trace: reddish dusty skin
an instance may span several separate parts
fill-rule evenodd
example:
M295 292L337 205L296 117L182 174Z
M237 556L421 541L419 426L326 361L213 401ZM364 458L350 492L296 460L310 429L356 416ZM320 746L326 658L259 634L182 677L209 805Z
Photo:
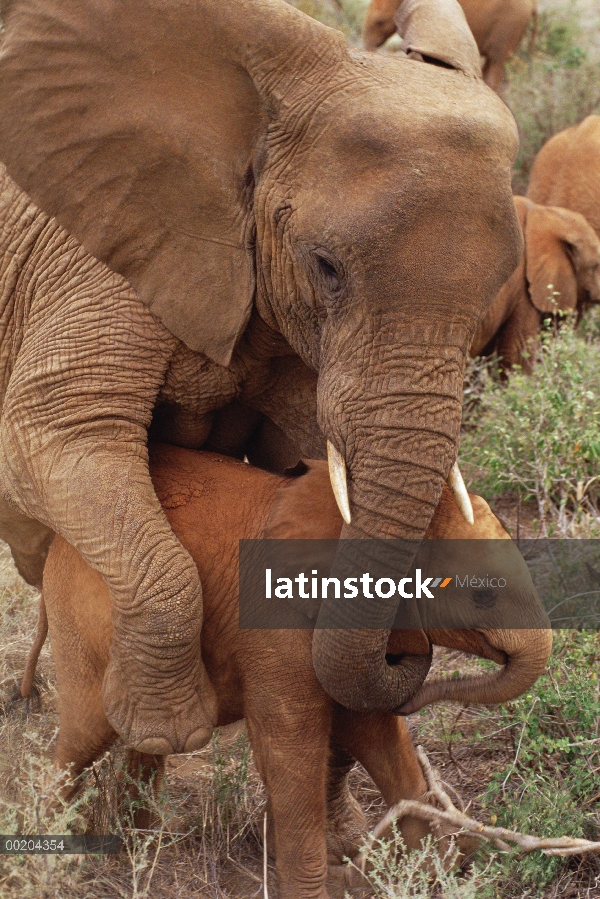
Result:
M584 216L600 238L600 115L589 115L580 123L558 133L548 140L538 153L532 167L527 195L528 199L539 204L564 207L579 213Z
M501 358L501 367L506 371L518 364L529 374L535 361L538 340L544 317L559 310L574 312L578 319L591 304L600 302L600 239L583 215L568 208L537 204L517 195L514 199L525 241L525 252L518 266L499 292L477 328L470 351L472 356L486 355L496 350Z
M365 822L348 793L347 773L355 757L371 774L387 803L423 796L425 784L403 719L390 713L357 713L344 709L329 698L315 676L311 654L312 631L304 630L241 630L238 626L238 540L244 538L337 538L342 522L330 489L325 463L311 463L306 475L286 479L221 456L159 446L152 451L151 470L155 489L171 526L196 563L204 586L205 618L202 634L202 653L217 696L219 726L245 717L256 763L268 790L272 815L271 843L276 853L281 896L290 899L326 898L327 863L354 852ZM109 593L101 577L61 538L56 538L49 551L43 586L59 689L60 725L56 759L60 767L71 764L78 773L114 742L116 736L103 711L102 682L106 669L112 630ZM413 632L392 632L387 648L391 653L429 653L433 640L503 662L511 652L518 656L536 636L530 632ZM472 496L476 526L467 525L446 488L427 534L430 538L459 537L508 538L484 500ZM520 686L511 681L514 695L529 686L549 645L544 631L543 647L537 639L537 664L523 659L514 666L520 675ZM415 846L427 830L421 822L406 818L401 825L408 845ZM130 764L138 771L162 770L162 758L133 753ZM471 682L471 698L488 681Z

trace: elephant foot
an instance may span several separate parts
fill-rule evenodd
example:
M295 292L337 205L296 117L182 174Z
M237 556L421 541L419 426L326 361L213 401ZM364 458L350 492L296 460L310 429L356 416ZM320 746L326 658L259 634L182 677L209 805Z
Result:
M373 896L373 889L367 878L360 871L345 864L329 864L327 876L327 888L329 896L333 899L366 899Z
M174 685L165 678L166 683L161 683L158 671L148 672L145 681L136 670L137 677L133 679L131 667L125 668L112 657L103 682L103 697L105 713L111 725L128 747L140 753L156 756L195 751L203 747L210 741L217 719L217 704L216 695L204 668L200 662L196 689L187 681L182 685Z
M353 858L360 850L368 831L368 823L360 805L347 788L337 801L328 803L327 820L327 841L328 861L329 865L338 865L346 858Z

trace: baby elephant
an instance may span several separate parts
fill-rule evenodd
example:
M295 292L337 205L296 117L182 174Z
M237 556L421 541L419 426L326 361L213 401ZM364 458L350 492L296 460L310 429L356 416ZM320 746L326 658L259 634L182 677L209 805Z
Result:
M391 713L358 713L344 709L328 697L313 672L310 630L243 630L238 627L238 540L257 537L339 538L342 522L331 491L326 463L312 463L298 476L278 477L229 458L159 445L151 451L151 473L169 523L197 563L203 584L205 617L202 632L202 655L218 697L218 723L221 727L245 717L256 764L268 792L273 825L272 831L281 899L327 899L328 863L355 852L364 819L348 791L346 776L355 758L364 765L389 805L403 798L421 798L427 789L403 719ZM52 544L45 569L43 591L59 689L60 727L56 752L57 763L79 773L117 739L103 712L102 681L108 662L112 632L111 605L106 585L69 544L58 536ZM506 698L527 689L544 668L550 649L549 633L515 632L422 632L391 632L389 651L394 656L406 651L430 653L432 639L505 663L495 689L483 701ZM447 487L428 532L428 537L507 537L483 500L472 497L476 526L466 525ZM401 828L408 846L415 847L428 830L422 822L406 818ZM131 764L144 771L162 771L163 758L131 753ZM478 680L453 683L453 698L473 697ZM526 586L528 599L535 605L535 592ZM516 548L509 542L506 547L522 562ZM433 700L436 686L427 685ZM528 644L535 643L536 652L528 652ZM513 670L507 681L501 674Z
M539 205L517 195L514 199L525 242L525 252L519 265L497 295L478 327L470 350L471 356L488 355L496 348L501 358L501 366L505 371L517 364L530 374L544 317L559 311L574 311L578 320L589 305L600 302L600 241L593 228L581 214L564 208Z

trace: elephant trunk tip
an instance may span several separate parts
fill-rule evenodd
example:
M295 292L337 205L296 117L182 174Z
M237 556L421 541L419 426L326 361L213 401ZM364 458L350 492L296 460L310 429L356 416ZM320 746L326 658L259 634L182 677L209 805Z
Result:
M499 670L489 673L452 679L438 678L425 682L417 692L398 708L397 714L406 715L416 712L427 705L442 701L453 701L468 704L495 705L515 699L527 691L544 672L552 647L552 634L550 630L544 630L538 636L535 649L508 656L506 663Z

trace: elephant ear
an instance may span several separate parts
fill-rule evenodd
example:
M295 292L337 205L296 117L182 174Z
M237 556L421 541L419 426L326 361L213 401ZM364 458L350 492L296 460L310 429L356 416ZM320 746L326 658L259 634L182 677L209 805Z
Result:
M403 47L408 56L460 71L467 75L478 78L482 78L480 54L462 9L457 0L402 0L394 19L398 32L403 39Z
M127 279L143 302L189 347L226 366L250 315L255 286L252 211L254 162L269 119L282 62L301 57L315 29L336 34L285 4L258 0L250 4L232 0L227 3L146 0L12 0L0 55L0 158L19 186L92 254ZM259 75L266 75L267 85L258 85Z
M570 218L561 214L564 210L532 204L528 210L525 225L525 268L531 301L538 311L542 313L575 310L577 303L577 283L573 259L577 238L577 233Z

